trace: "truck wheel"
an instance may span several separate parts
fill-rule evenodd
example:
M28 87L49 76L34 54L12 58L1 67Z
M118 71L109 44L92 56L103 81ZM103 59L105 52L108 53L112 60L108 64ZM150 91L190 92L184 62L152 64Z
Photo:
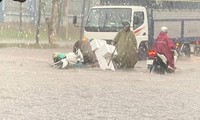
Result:
M198 51L195 50L194 53L195 57L196 56L198 55Z
M199 56L200 54L200 48L195 47L194 51L194 55Z
M194 55L199 56L200 54L200 52L196 50L194 51Z
M147 47L144 42L142 43L141 43L138 49L138 56L139 60L146 60L147 58L147 54L148 50Z

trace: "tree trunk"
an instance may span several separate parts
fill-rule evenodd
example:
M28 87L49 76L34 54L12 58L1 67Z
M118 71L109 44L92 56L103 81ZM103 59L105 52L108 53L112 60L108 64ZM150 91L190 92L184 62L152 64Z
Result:
M57 37L56 28L56 19L58 16L58 11L57 13L58 7L58 0L53 0L52 5L51 22L50 20L50 22L48 26L49 26L49 41L51 45L55 43L53 42L55 42Z
M69 7L68 9L69 5L69 0L64 0L63 3L63 15L65 15L65 18L64 18L66 25L66 29L65 27L66 31L64 32L66 33L65 37L67 41L68 39L68 13Z
M63 15L63 1L62 0L58 0L58 16L57 29L57 34L59 34L61 25L61 23Z
M41 12L42 8L41 10L42 5L41 0L39 0L39 4L38 15L37 25L36 34L36 44L39 44L39 38L40 32L41 22L40 24L41 18Z
M20 3L20 33L22 33L22 11L23 13L22 7L22 3Z

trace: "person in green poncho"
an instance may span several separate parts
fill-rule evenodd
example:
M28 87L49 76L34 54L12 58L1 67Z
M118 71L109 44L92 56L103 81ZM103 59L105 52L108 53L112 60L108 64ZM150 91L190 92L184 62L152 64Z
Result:
M118 54L117 56L113 58L113 62L114 62L116 68L125 68L123 69L130 68L134 68L134 67L138 60L137 51L137 43L136 38L134 33L130 28L130 23L131 22L127 21L122 22L124 29L118 32L114 39L113 44L116 48L116 50Z

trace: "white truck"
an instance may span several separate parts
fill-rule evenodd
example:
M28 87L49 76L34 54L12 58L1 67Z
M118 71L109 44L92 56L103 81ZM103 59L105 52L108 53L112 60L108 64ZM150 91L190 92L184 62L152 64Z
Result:
M199 43L195 41L200 40L200 14L199 16L200 11L188 10L183 11L183 10L160 10L147 9L141 6L97 6L91 8L88 17L84 26L84 38L91 39L101 39L106 40L109 44L113 40L118 31L123 28L122 23L123 20L128 20L131 24L131 28L136 36L138 49L138 53L145 59L148 48L152 43L155 38L160 31L160 27L165 26L169 27L169 36L174 39L178 39L183 42L189 44L191 52L195 51L194 43ZM77 20L75 18L72 23L76 24ZM73 17L76 18L78 17Z
M115 36L116 36L117 32L123 29L122 21L125 20L126 20L130 21L131 25L131 28L134 32L136 36L138 49L144 42L146 44L148 40L148 22L147 13L145 7L137 6L99 6L91 8L85 25L84 26L84 38L91 39L102 39L107 41L107 43L111 43ZM72 23L76 24L76 19L74 19ZM77 18L76 15L74 18Z

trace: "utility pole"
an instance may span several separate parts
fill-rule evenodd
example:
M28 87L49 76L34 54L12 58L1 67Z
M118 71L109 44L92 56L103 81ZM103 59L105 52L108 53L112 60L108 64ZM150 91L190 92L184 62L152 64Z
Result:
M82 40L83 36L83 26L84 20L85 6L85 0L83 0L82 10L81 17L81 22L80 35L80 40Z
M91 0L88 0L88 8L87 12L88 14L91 7Z

